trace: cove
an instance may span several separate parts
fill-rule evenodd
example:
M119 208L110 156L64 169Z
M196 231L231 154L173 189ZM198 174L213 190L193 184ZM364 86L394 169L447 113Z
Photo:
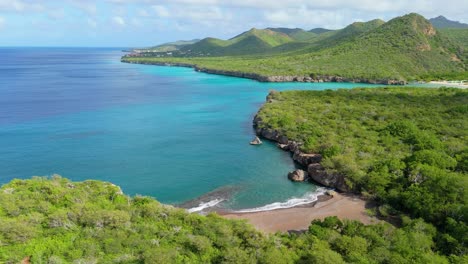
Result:
M237 210L261 207L268 209L283 207L311 198L319 188L313 184L291 183L285 175L296 167L288 153L280 151L273 143L267 142L260 146L248 145L254 136L252 120L270 90L306 89L315 90L362 87L376 87L377 85L346 83L263 83L245 79L200 73L188 68L130 64L120 62L121 53L119 49L47 48L0 48L2 59L0 65L0 184L6 183L14 178L29 178L34 175L46 176L56 173L76 181L92 179L109 181L120 186L125 193L147 195L169 204L181 204L191 200L194 206L211 201L211 205Z

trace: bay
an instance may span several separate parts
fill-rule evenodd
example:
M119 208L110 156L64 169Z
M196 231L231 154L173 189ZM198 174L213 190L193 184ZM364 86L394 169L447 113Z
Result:
M131 195L139 194L152 196L164 203L180 204L210 193L218 195L223 202L218 205L228 209L242 209L260 207L274 203L290 201L294 198L309 197L319 188L312 184L290 182L285 175L296 168L289 153L281 151L269 141L260 146L248 145L254 136L252 120L270 90L306 89L315 90L362 87L375 87L376 85L345 83L262 83L245 79L200 73L188 68L127 64L121 63L120 58L123 54L119 49L75 48L0 48L0 171L0 183L5 183L14 178L28 178L34 175L47 176L58 174L76 181L90 179L110 181L122 187L124 192Z

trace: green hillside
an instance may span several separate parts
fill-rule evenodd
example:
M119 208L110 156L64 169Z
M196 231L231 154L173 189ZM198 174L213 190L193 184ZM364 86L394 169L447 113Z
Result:
M190 40L186 41L182 40L173 42L170 42L159 45L156 46L143 49L143 50L147 51L156 52L169 52L177 50L186 45L190 45L200 41L199 39L193 39L195 40Z
M325 33L330 31L334 31L333 30L322 28L316 28L309 31L310 32L317 34L320 34Z
M240 55L260 53L271 48L290 42L295 41L289 36L281 32L276 32L268 29L262 30L256 29L254 28L228 40L224 40L213 38L206 38L191 45L186 45L181 48L180 49L184 56L208 56L231 55Z
M218 41L207 46L203 41L183 48L195 47L203 52L204 56L185 54L176 54L170 57L158 58L123 58L123 61L153 63L161 62L188 63L204 68L225 71L252 73L264 76L296 76L303 77L338 76L351 79L366 80L399 80L468 79L467 64L467 56L460 43L463 39L458 40L449 34L440 33L423 17L417 14L410 14L390 20L386 23L380 20L374 20L363 23L354 23L344 29L322 33L306 41L295 41L286 34L292 34L298 30L276 29L284 32L274 32L270 30L260 30L250 31L227 41ZM240 38L248 41L240 42ZM231 42L239 42L235 46ZM251 35L255 38L246 38Z
M359 36L364 33L368 32L375 29L379 27L385 23L384 21L379 19L375 19L367 22L356 22L340 30L325 32L321 34L322 40L321 46L333 45L347 39L354 38Z
M461 28L445 28L443 29L438 29L441 33L452 41L456 42L458 45L462 46L465 52L467 52L468 50L468 28L465 29Z
M262 234L244 222L224 219L214 214L202 216L161 204L149 197L129 197L123 194L117 186L98 181L72 182L57 175L49 179L37 177L27 180L14 180L0 188L0 263L126 263L131 264L154 263L269 263L334 263L462 263L468 259L458 253L451 256L445 256L437 251L445 248L435 246L439 235L432 225L404 217L400 229L385 223L367 226L355 221L340 221L335 217L314 221L303 234Z
M372 197L385 204L389 211L406 213L414 217L420 217L432 223L443 232L451 232L452 237L459 241L459 246L466 247L468 240L468 145L467 139L468 115L468 90L449 88L434 89L403 87L394 88L359 89L331 91L291 91L270 93L268 101L257 114L257 129L275 130L292 140L303 143L302 150L307 153L320 153L324 158L320 163L330 175L342 175L348 188ZM455 230L449 231L449 223L453 223ZM458 248L462 252L467 253L466 249Z
M285 28L268 28L268 30L269 30L286 34L287 35L296 41L308 41L316 37L317 37L318 34L312 32L306 31L302 29L298 28L293 29Z
M277 32L267 29L256 29L254 28L237 36L229 40L230 43L236 43L241 41L249 37L255 37L261 40L266 43L270 46L273 47L293 41L291 37L286 34L281 32Z

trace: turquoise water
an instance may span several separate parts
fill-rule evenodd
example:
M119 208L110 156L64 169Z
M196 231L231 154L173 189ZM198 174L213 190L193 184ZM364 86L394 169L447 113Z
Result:
M270 90L306 89L315 90L372 86L362 84L340 83L261 83L251 80L199 73L187 68L140 65L119 63L121 52L114 49L0 49L1 60L0 66L0 183L5 183L14 178L28 178L34 175L51 175L56 173L73 180L95 179L109 181L121 186L125 193L154 196L163 203L177 204L186 202L214 191L213 197L206 196L204 202L217 198L225 200L217 206L233 209L252 208L305 196L318 188L312 184L290 182L285 175L296 167L287 152L282 152L269 142L259 146L250 146L249 141L253 139L252 119Z

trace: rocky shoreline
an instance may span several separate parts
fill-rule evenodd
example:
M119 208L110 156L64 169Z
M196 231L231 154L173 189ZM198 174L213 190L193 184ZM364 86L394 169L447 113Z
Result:
M190 67L199 72L243 78L256 80L260 82L300 82L311 83L334 82L362 83L392 85L407 85L406 81L390 79L378 79L356 78L349 78L338 76L325 75L309 76L266 76L258 74L235 71L231 71L211 69L197 66L198 65L187 63L179 63L161 62L151 61L153 62L141 61L138 62L126 60L124 56L120 62L135 64L139 64L163 66Z
M262 123L261 118L256 115L253 121L253 125L258 136L272 141L277 142L277 146L282 150L291 152L293 160L305 168L307 169L305 171L300 170L290 173L289 178L293 180L302 181L310 179L324 186L334 188L342 192L349 192L351 191L346 184L345 176L341 174L327 172L325 168L319 163L323 160L321 154L307 153L302 152L300 148L302 143L291 140L289 140L286 136L275 130L261 127ZM270 99L270 93L267 97L267 103L273 103Z

